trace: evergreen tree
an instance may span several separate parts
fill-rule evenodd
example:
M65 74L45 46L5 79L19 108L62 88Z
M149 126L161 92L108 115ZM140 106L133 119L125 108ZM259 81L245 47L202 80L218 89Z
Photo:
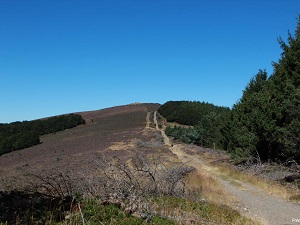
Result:
M300 160L300 15L298 21L298 25L294 37L288 32L288 42L287 44L279 37L279 43L283 51L280 59L277 63L273 63L274 69L274 73L270 78L270 91L272 94L271 102L275 107L277 112L273 112L276 117L276 124L277 126L274 134L277 141L277 147L281 150L280 153L284 158L293 157Z
M258 73L249 83L244 90L242 98L233 108L230 120L222 130L225 141L225 148L234 152L241 151L252 156L258 156L264 160L278 160L292 158L300 161L300 16L294 38L289 32L287 45L280 37L278 42L283 51L281 57L277 63L273 63L274 71L272 75L267 79L267 72L260 70Z

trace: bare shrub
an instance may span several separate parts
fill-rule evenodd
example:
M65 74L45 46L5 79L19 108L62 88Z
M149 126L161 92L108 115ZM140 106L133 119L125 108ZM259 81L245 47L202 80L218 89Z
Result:
M42 193L48 196L59 197L63 198L67 196L73 196L80 192L84 197L90 197L97 198L103 204L114 204L123 209L130 214L148 219L155 213L155 207L153 207L153 197L169 196L180 197L190 197L191 193L186 187L185 178L189 173L195 170L195 168L187 166L184 164L167 166L164 160L159 157L151 160L151 164L146 158L137 155L128 161L125 161L115 156L107 160L104 155L102 159L97 161L99 166L97 176L90 177L86 176L76 180L66 174L60 173L56 175L32 175L33 179L26 189L31 192L37 192Z
M112 160L108 160L104 157L99 163L101 171L102 171L97 180L89 181L88 190L85 190L85 192L97 197L105 204L109 203L118 205L125 209L126 212L138 215L151 215L147 213L153 212L151 204L151 197L158 196L170 196L183 197L188 193L185 186L184 178L195 169L182 164L178 166L166 166L163 160L159 157L152 160L151 165L148 160L138 155L126 162L119 158L114 156Z
M193 167L189 167L184 164L180 164L179 166L167 166L160 157L156 158L152 160L151 164L149 164L148 160L137 155L130 160L126 162L115 156L112 161L108 166L103 165L105 169L103 174L106 178L107 183L112 182L113 187L117 187L123 191L132 191L139 192L143 195L168 196L172 196L183 197L185 193L185 187L184 178L195 169Z
M56 174L44 175L41 174L39 175L30 174L30 179L28 179L28 184L24 189L24 191L34 193L40 193L47 196L52 197L60 198L64 198L67 196L73 196L76 192L74 181L69 175L62 173L54 173Z
M267 179L267 180L278 181L285 179L286 177L290 177L300 173L300 168L296 161L294 160L288 160L284 162L266 162L262 163L261 161L256 158L252 158L251 160L248 160L242 164L236 165L237 168L242 171L245 171L256 176L258 176Z

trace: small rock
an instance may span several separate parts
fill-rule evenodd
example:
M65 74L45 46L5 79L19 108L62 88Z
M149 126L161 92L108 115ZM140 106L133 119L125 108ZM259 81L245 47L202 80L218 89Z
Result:
M199 201L203 203L207 202L206 201L206 199L205 198L201 198Z
M65 216L65 218L66 220L72 218L70 217L72 216L69 215Z

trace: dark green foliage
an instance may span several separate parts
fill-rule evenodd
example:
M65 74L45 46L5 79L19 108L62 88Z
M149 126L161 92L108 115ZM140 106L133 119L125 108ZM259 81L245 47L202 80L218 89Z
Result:
M280 38L279 43L283 51L278 63L273 63L274 71L272 75L268 78L266 72L261 70L258 73L249 83L246 88L241 99L233 108L230 120L222 131L226 141L225 148L236 153L242 151L263 161L270 160L284 160L292 158L300 162L300 17L299 19L295 37L289 33L288 42L286 45Z
M144 224L144 223L143 219L134 217L126 213L116 205L112 204L105 205L105 206L100 204L94 199L86 199L82 204L82 213L87 220L89 221L89 224L122 224L134 224L139 225ZM77 222L81 222L79 218Z
M84 124L85 122L81 116L77 114L71 114L67 115L63 115L42 120L27 121L19 122L15 122L8 124L0 124L0 155L13 151L33 146L39 144L40 140L39 136L42 135L55 132L60 131L74 127L80 124Z
M258 74L250 81L248 85L244 91L242 99L234 106L231 115L231 119L225 128L221 131L226 138L229 134L225 148L233 150L237 148L243 149L243 151L247 152L251 155L257 155L257 150L265 149L269 147L269 146L265 141L268 135L272 133L269 131L273 128L272 116L267 114L269 106L269 100L266 95L267 91L265 87L267 83L267 76L266 72L260 70ZM259 154L261 158L264 155Z
M158 112L163 116L170 122L177 122L181 124L189 125L193 126L197 125L200 120L204 117L211 112L215 112L217 114L221 114L229 111L229 108L223 107L219 107L209 103L201 102L193 101L195 102L187 101L169 101L164 104L158 109Z
M201 143L201 137L197 130L191 127L192 128L185 128L178 126L176 126L172 128L171 127L167 127L165 131L168 136L174 137L174 140L178 139L185 143L191 143L196 144Z
M198 102L178 101L170 101L161 106L158 111L170 122L176 122L187 125L193 125L193 127L187 128L176 126L173 128L167 126L166 134L182 141L186 143L192 143L206 147L213 147L211 148L219 147L219 148L223 147L223 137L221 133L221 128L225 126L225 122L228 118L230 113L230 108L220 107L211 104Z

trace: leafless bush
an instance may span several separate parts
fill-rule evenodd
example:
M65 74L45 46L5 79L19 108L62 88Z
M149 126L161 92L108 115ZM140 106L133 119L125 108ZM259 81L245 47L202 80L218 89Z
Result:
M103 204L116 204L121 207L127 212L140 216L150 215L149 212L153 213L153 208L151 202L151 198L155 196L170 196L183 197L190 196L191 192L187 190L184 179L190 172L194 171L194 167L189 167L183 164L176 166L168 166L164 163L163 159L159 157L151 160L151 165L148 160L137 155L129 161L125 161L115 156L111 160L107 160L103 155L102 161L98 161L100 169L100 173L97 179L89 180L84 183L86 184L84 192L100 199Z
M300 172L300 168L296 161L294 160L288 160L284 162L266 162L262 163L259 159L255 158L251 158L253 159L249 160L242 164L238 165L237 166L238 169L269 180L278 181L294 175L295 174L299 174Z
M296 173L299 174L300 174L300 166L297 162L297 161L293 159L291 159L287 160L284 164L286 166L287 166Z
M73 180L69 175L62 173L57 173L59 174L43 175L29 175L31 179L28 179L28 184L24 189L25 192L39 193L52 197L63 198L67 196L73 196L76 191Z
M127 163L116 157L115 156L113 162L105 172L105 176L114 183L119 183L122 189L131 190L135 190L136 192L140 192L144 195L153 195L157 196L166 195L182 197L185 192L185 187L184 178L189 173L195 169L193 167L189 167L183 164L176 166L166 166L161 158L157 158L152 161L151 166L146 159L136 155L134 158L127 162Z
M58 197L73 196L77 193L82 193L84 197L88 196L98 198L102 204L115 204L122 208L127 212L137 216L144 217L148 215L153 215L154 208L152 202L152 197L168 196L185 197L190 198L191 192L187 190L184 179L190 172L194 171L194 167L189 167L184 164L169 166L165 164L163 159L159 157L151 161L151 165L147 159L137 155L130 160L125 161L115 156L111 159L107 159L103 156L102 160L98 161L99 167L99 172L97 176L88 177L84 175L80 180L76 180L65 174L51 175L47 176L39 175L34 175L31 184L26 188L32 192L40 192L46 195Z

